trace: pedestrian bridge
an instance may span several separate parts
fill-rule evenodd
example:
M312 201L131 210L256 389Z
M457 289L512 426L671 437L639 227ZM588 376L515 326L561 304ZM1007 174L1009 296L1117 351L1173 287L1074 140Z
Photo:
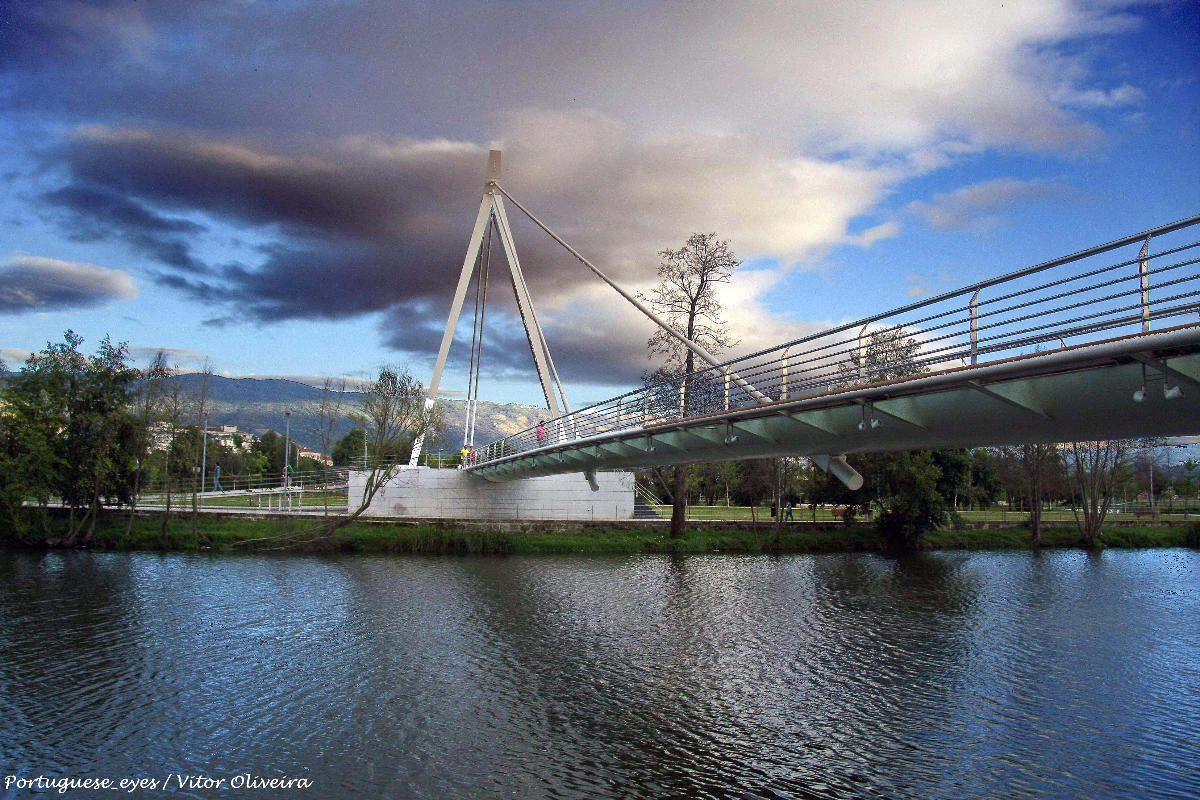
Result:
M678 463L783 456L808 456L852 486L862 481L843 461L847 453L1200 434L1200 216L1194 216L727 362L647 386L547 421L541 436L535 427L482 446L467 471L492 481Z

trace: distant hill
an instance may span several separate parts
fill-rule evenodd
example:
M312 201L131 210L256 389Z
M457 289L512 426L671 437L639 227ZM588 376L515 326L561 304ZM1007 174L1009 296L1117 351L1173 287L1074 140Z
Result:
M290 434L295 441L314 450L320 450L319 413L323 390L300 382L282 379L229 378L212 375L209 387L209 417L211 425L235 425L240 429L260 436L271 429L282 435L287 425L286 411L291 411ZM545 410L525 405L480 402L476 418L476 442L482 444L532 427L549 413ZM466 401L441 399L439 403L445 408L446 430L440 442L427 444L426 451L433 452L444 446L449 452L461 447L466 411ZM348 411L359 409L361 393L348 391L344 394L342 418L334 428L334 442L357 425L346 416ZM179 375L182 392L194 395L198 391L201 375L194 373Z

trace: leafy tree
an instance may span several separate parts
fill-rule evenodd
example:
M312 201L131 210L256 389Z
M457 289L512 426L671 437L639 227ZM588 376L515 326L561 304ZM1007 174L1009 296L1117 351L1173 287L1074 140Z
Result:
M992 450L983 447L970 451L970 472L967 486L963 495L967 507L982 510L996 502L1002 490L998 458Z
M938 455L931 451L876 453L860 455L854 460L854 466L864 475L864 490L873 489L873 501L878 510L877 525L891 549L904 550L913 548L925 530L945 523L951 507L944 494L945 485L939 486L944 474L938 463Z
M331 455L334 466L349 466L354 459L361 459L364 447L365 436L363 428L354 427L334 445Z
M846 360L838 364L841 384L846 387L854 385L885 382L928 372L928 368L917 360L921 344L913 334L901 328L871 331L864 346L853 351Z
M267 475L281 475L284 467L284 451L285 445L284 438L272 429L270 429L260 437L251 450L262 458L265 462L264 467Z
M8 423L8 473L5 477L17 495L34 498L43 538L49 535L47 507L51 497L59 496L68 509L68 527L63 537L46 541L67 546L89 542L101 504L106 500L128 502L132 496L132 475L137 465L126 446L137 427L129 411L130 398L139 373L127 364L128 352L126 344L115 345L105 336L95 356L87 357L79 351L83 338L68 329L62 343L50 344L41 352L30 356L21 372L10 377L2 391Z
M715 233L691 235L681 249L660 251L659 283L648 299L649 304L671 328L714 356L735 344L722 317L722 307L715 294L716 285L729 282L734 270L740 265L726 241L718 240ZM660 368L647 377L647 382L659 386L674 386L670 394L683 397L675 407L685 411L717 382L694 377L696 353L661 327L647 342L649 357L662 356L666 359ZM679 539L684 535L687 481L687 468L684 463L673 466L671 490L673 508L670 537Z

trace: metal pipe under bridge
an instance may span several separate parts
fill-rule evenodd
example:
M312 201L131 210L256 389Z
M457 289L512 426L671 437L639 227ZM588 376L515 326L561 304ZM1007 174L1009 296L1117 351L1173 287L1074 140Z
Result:
M466 470L492 481L679 463L784 456L808 456L852 486L862 481L843 461L846 453L987 446L1197 434L1200 426L1200 215L1165 225L670 380L649 385L546 422L543 437L535 427L485 445Z

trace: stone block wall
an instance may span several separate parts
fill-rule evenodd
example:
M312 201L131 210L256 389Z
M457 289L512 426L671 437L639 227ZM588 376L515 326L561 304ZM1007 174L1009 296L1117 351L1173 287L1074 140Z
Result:
M598 491L593 491L582 472L501 482L491 482L459 469L403 468L393 480L380 489L364 516L380 517L447 519L544 520L616 521L632 519L634 506L634 474L627 472L596 472ZM350 507L355 507L362 495L365 473L351 471L349 483Z

